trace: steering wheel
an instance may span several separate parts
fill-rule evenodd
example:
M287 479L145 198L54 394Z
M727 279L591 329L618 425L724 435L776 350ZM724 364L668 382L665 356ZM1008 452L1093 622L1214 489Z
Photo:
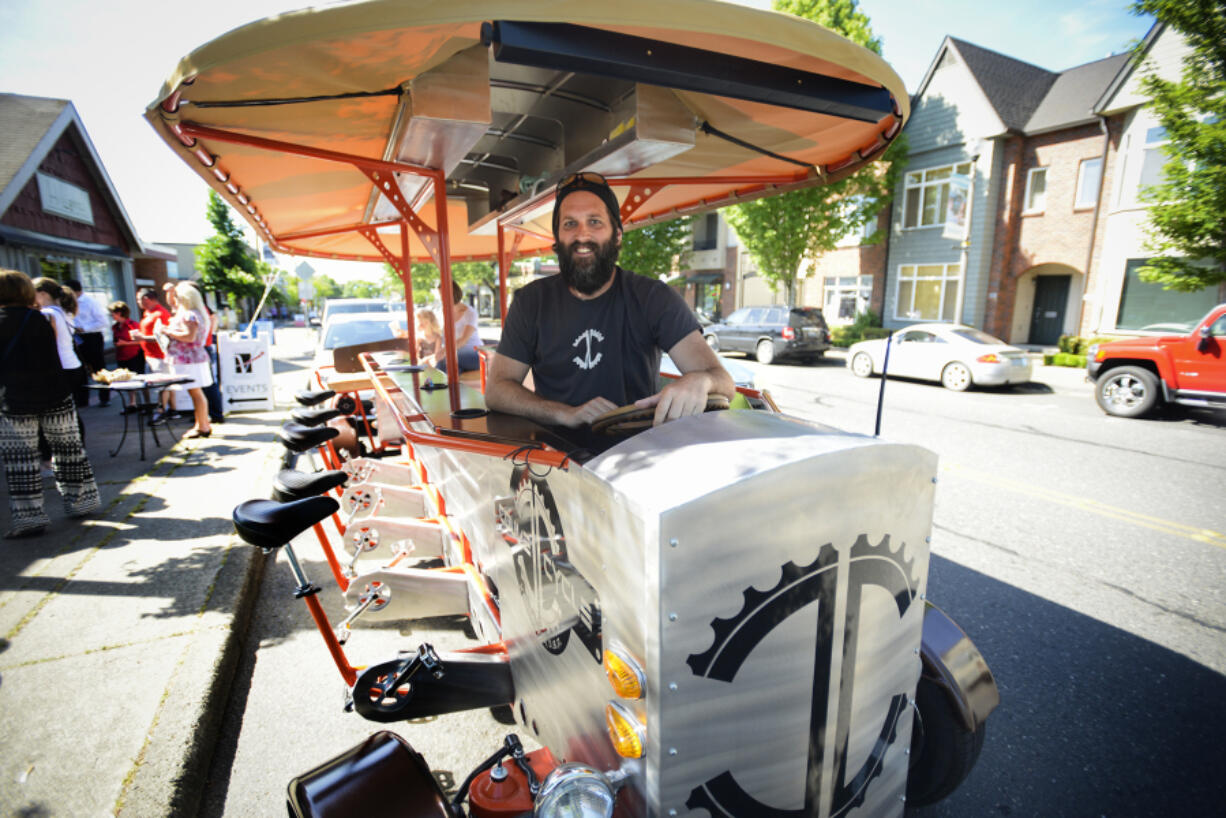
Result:
M637 431L651 426L655 416L656 406L640 407L633 403L610 411L592 420L590 427L593 432L612 435ZM729 409L729 400L721 394L711 393L707 398L705 412Z

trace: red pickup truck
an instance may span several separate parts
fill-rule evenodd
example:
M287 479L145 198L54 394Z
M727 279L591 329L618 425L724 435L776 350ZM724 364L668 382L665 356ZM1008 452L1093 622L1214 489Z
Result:
M1193 406L1226 407L1226 304L1221 304L1210 311L1189 334L1129 339L1091 346L1087 367L1089 380L1096 382L1096 400L1104 412L1121 417L1140 417L1164 402Z

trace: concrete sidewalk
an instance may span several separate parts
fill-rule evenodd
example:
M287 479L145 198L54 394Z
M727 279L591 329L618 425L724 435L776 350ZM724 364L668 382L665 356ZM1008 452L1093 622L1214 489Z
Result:
M264 558L234 535L230 511L240 501L267 494L281 446L270 445L286 410L233 415L207 439L175 442L191 423L178 421L160 449L147 439L147 460L140 462L138 443L131 434L117 457L110 457L124 425L115 399L107 408L92 405L82 410L88 449L102 496L103 511L85 520L65 519L53 482L45 480L46 502L52 525L37 539L0 540L0 816L194 815ZM0 530L8 530L7 488L0 500Z

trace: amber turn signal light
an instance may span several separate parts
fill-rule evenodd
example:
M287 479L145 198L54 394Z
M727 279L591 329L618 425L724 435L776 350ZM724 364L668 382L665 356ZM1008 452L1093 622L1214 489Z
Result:
M624 758L640 758L644 755L645 735L645 728L638 718L623 705L611 701L606 707L606 725L609 737L618 755Z
M620 698L633 700L642 698L644 694L644 673L637 663L623 652L615 649L609 649L604 652L603 665L611 685L616 693Z

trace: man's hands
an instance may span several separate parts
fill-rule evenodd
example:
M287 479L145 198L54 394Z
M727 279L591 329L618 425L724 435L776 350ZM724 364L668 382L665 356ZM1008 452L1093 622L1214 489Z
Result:
M599 396L581 405L572 407L561 404L555 404L558 408L555 414L556 419L552 422L571 428L575 428L588 425L598 417L618 408L616 404L606 398Z
M635 405L642 408L656 407L653 426L685 416L699 414L705 411L708 395L711 390L710 380L704 372L693 372L669 383L659 393L636 401Z

